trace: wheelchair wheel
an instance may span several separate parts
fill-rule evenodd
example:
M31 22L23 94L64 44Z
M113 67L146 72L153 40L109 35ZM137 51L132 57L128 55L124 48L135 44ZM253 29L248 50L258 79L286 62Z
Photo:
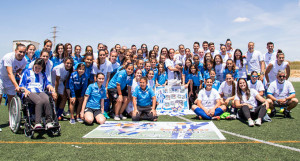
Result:
M25 123L24 128L25 126L24 131L24 133L26 137L33 138L34 132L31 128L29 124L27 123Z
M17 96L16 96L12 98L9 109L9 116L10 130L11 128L12 132L17 133L20 127L21 117L22 117L21 114L21 106L22 106L20 98Z

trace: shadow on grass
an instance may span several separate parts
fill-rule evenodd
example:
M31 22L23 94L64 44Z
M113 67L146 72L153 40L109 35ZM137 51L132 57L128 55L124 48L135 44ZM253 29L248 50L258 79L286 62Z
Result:
M9 122L8 122L4 124L0 124L0 128L5 128L9 126Z

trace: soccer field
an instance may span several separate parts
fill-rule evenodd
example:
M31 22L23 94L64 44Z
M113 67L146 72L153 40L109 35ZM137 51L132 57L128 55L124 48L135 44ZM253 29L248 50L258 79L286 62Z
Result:
M299 106L294 109L291 114L294 119L286 119L280 114L276 117L272 118L272 122L267 123L263 123L261 127L250 127L238 120L227 121L229 120L214 121L214 123L226 138L226 140L216 141L182 140L148 140L126 139L84 139L83 136L97 127L97 124L90 126L78 123L72 125L67 121L60 122L62 127L61 136L55 137L51 137L46 134L41 135L35 134L34 139L27 138L21 131L20 134L14 134L10 131L8 123L8 108L2 105L0 109L0 126L3 130L0 134L0 160L97 160L299 160L300 156L300 111ZM160 116L158 121L181 122L186 122L186 119L197 122L201 120L194 119L195 115L187 115L182 118L178 117ZM300 83L293 83L297 93L300 89ZM112 119L107 120L112 122ZM298 94L298 100L300 95Z

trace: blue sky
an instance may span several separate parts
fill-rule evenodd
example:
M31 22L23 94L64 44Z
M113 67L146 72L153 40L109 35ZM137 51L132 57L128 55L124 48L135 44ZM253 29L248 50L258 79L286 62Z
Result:
M247 43L251 41L255 42L255 48L263 53L267 53L266 44L269 40L275 42L275 49L281 48L286 55L286 59L291 60L300 60L300 17L300 4L298 0L283 1L281 0L255 0L251 1L237 0L228 1L226 0L211 1L203 0L196 1L192 0L181 1L161 0L146 0L148 1L132 0L125 1L119 0L104 1L88 0L84 1L80 0L66 0L62 1L54 0L48 1L42 0L31 1L17 1L0 1L0 59L6 53L12 51L12 40L29 40L36 41L42 44L45 39L52 37L51 31L53 26L58 26L58 35L57 42L65 43L70 42L73 46L78 44L82 46L91 45L95 48L99 42L106 44L110 49L117 43L128 46L135 44L139 47L142 43L146 43L151 49L157 43L160 47L177 48L179 44L183 44L187 47L192 48L193 42L197 41L201 42L205 40L211 42L215 42L217 48L228 38L232 39L233 47L242 49L244 54L247 50Z

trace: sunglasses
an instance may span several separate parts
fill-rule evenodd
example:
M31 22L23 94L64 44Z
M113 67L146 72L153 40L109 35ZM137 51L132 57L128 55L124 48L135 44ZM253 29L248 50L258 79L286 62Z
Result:
M250 77L256 78L259 76L252 76Z
M279 76L279 78L285 78L287 76Z

